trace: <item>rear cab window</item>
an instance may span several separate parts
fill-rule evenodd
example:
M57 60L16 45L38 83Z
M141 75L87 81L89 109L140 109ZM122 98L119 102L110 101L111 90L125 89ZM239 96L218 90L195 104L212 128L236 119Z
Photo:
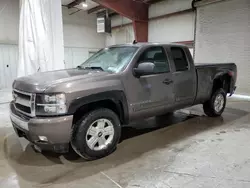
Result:
M171 47L171 52L174 63L176 70L176 72L185 71L189 70L189 64L185 53L183 49L179 47Z

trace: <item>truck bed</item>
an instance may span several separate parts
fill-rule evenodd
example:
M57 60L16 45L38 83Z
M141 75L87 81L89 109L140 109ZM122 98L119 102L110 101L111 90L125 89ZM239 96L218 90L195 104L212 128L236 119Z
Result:
M213 85L213 82L214 80L219 74L228 73L228 71L232 71L235 73L234 78L236 78L237 74L237 68L235 64L236 63L208 63L204 64L198 63L195 65L197 77L197 93L195 103L197 104L205 102L206 100L210 98L211 93ZM232 86L234 86L236 81L237 80L232 80ZM230 88L230 92L232 89L234 88Z

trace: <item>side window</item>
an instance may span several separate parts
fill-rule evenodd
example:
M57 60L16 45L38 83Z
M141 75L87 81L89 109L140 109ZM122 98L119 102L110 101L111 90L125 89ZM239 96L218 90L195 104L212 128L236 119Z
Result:
M163 48L164 47L151 47L144 51L143 53L140 57L138 63L139 64L143 62L151 62L155 64L155 71L154 69L155 74L160 73L165 73L170 71L169 64L167 57Z
M189 69L189 66L185 53L182 48L176 47L172 47L171 50L172 55L173 59L176 69L176 71L185 71Z

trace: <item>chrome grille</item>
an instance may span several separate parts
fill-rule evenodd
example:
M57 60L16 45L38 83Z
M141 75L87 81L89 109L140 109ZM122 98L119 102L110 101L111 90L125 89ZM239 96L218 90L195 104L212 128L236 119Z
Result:
M33 94L29 93L14 89L13 91L14 105L17 111L31 117L34 117L35 115L35 94Z

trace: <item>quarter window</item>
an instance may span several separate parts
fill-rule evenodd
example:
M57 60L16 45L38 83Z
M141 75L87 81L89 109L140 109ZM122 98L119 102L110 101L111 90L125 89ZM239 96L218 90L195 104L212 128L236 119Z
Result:
M184 51L182 48L176 47L172 47L171 50L172 55L176 70L177 71L185 71L189 69L189 65Z

